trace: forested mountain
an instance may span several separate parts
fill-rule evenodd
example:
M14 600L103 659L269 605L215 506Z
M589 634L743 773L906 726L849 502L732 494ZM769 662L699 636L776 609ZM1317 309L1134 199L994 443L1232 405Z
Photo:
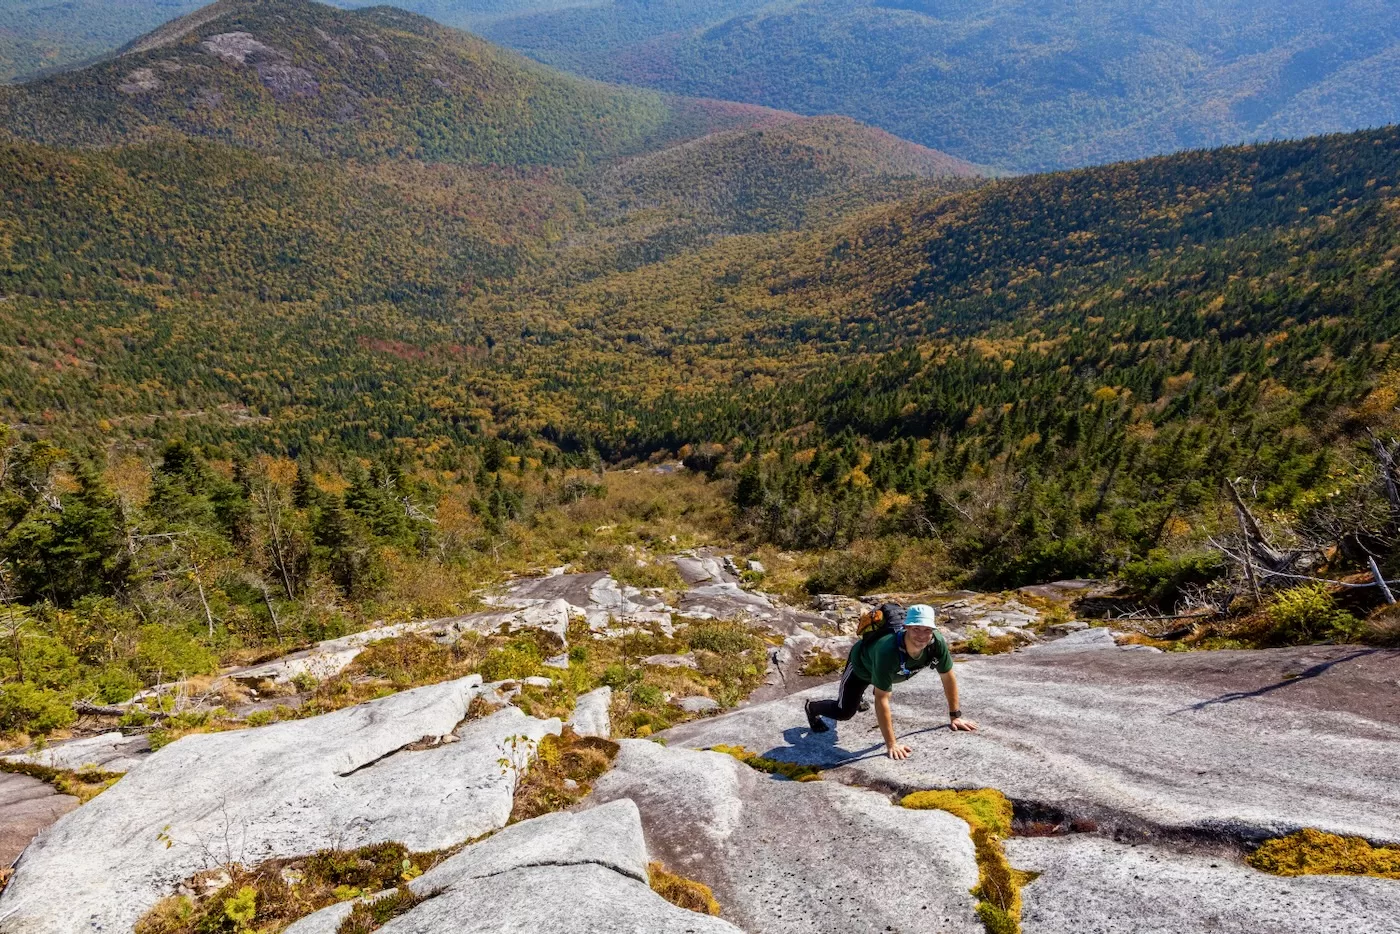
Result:
M1400 20L1391 4L1377 0L1228 0L1222 3L1112 0L1094 4L1017 0L952 3L935 0L811 0L795 3L730 0L695 4L684 0L618 1L503 19L483 28L484 35L547 62L584 74L681 93L758 103L803 113L842 113L977 163L1024 171L1062 168L1226 143L1356 129L1400 120L1400 105L1389 90L1400 76ZM460 0L455 10L476 10L475 0Z
M99 65L0 90L0 127L19 137L58 146L102 146L142 140L169 129L249 147L300 155L366 159L409 158L454 162L570 165L654 147L660 142L751 122L745 108L669 101L652 92L618 88L564 75L424 18L387 7L347 12L304 0L221 0L132 43L122 54Z

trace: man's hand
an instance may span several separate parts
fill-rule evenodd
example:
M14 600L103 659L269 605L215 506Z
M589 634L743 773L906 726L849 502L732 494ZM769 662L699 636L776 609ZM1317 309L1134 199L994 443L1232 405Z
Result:
M960 717L950 719L950 729L955 732L962 731L974 732L978 730L978 725L976 721Z
M887 755L894 760L903 760L909 757L912 753L912 748L906 745L896 743L887 747Z

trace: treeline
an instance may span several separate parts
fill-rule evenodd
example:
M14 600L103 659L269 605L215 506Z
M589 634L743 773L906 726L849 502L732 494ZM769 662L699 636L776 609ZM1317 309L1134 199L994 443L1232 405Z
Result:
M470 603L473 589L499 571L500 551L519 551L522 534L539 512L603 493L584 458L562 456L549 447L516 453L500 442L487 443L443 471L388 459L210 456L183 440L168 442L154 459L131 450L77 453L3 429L0 435L0 733L47 732L74 722L73 702L123 702L144 685L214 672L221 662L246 660L354 631L374 619L447 615Z

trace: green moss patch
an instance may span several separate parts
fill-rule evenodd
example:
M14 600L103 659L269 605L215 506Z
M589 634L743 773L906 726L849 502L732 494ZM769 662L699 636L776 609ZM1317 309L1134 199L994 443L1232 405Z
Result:
M779 761L761 756L740 745L725 745L721 744L708 748L712 751L726 754L755 769L780 777L796 781L812 781L821 780L821 770L813 766Z
M1346 837L1306 828L1286 836L1267 841L1245 859L1249 865L1262 871L1281 876L1293 876L1318 874L1363 875L1400 880L1400 848L1374 846L1360 837Z
M1013 812L1011 802L998 791L989 788L969 791L933 790L912 793L901 800L902 806L912 809L947 811L969 824L979 870L979 883L971 892L978 900L976 910L989 934L1019 934L1021 907L1020 889L1039 874L1015 869L1008 862L1001 841L1011 833Z

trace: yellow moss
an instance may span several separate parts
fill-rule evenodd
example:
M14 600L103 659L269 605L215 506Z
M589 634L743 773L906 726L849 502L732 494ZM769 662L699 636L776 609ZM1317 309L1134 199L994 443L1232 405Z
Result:
M696 881L671 873L659 862L651 862L648 866L649 881L651 888L669 902L678 906L698 913L716 916L720 915L720 907L710 887Z
M786 762L760 756L742 746L717 745L709 748L713 751L729 755L754 769L799 782L821 780L821 770L813 766Z
M970 791L934 790L912 793L901 800L902 806L912 809L947 811L969 824L979 870L979 883L971 892L978 899L977 912L989 934L1019 934L1021 906L1020 889L1039 875L1010 867L1002 846L1002 839L1011 834L1013 810L1009 800L995 789L979 789Z
M1247 857L1249 865L1262 871L1283 876L1294 876L1310 874L1366 875L1400 880L1400 848L1374 846L1360 837L1344 837L1307 828L1284 837L1269 840Z
M900 801L904 808L924 810L943 810L953 814L966 822L974 829L982 828L999 837L1010 836L1013 810L1010 801L996 789L979 789L971 791L945 790L931 790L912 793Z

